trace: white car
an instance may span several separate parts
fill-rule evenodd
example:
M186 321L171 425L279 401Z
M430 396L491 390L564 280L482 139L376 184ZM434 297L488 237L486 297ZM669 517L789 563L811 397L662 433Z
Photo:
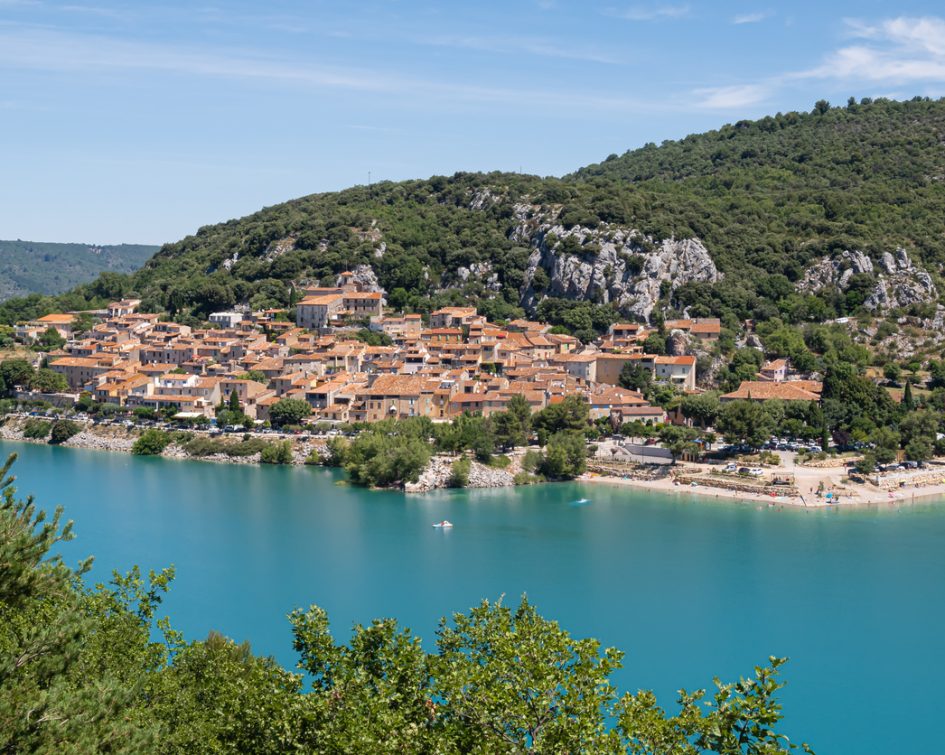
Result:
M724 472L736 472L738 468L738 464L731 463L726 465L723 469Z
M763 475L764 473L763 469L759 468L751 468L748 473L752 476L759 477Z

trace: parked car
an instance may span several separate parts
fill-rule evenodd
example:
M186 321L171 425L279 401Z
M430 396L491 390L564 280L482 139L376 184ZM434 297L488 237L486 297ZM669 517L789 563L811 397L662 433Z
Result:
M764 470L760 468L752 468L748 470L748 474L752 476L759 477L764 474Z
M738 469L738 465L733 463L728 463L723 469L723 471L728 472L736 472Z

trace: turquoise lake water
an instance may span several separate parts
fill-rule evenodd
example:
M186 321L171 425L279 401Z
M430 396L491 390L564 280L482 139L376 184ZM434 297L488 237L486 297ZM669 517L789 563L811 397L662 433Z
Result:
M555 618L575 636L594 636L625 651L624 668L614 677L621 690L655 689L664 705L672 706L676 688L710 686L713 675L732 681L772 654L790 656L783 695L789 736L808 741L820 754L941 752L939 678L945 666L945 504L857 511L780 510L689 496L656 496L616 486L565 484L496 491L443 492L418 496L371 492L336 484L339 474L321 469L287 469L135 458L117 454L3 442L0 453L19 452L17 490L34 494L45 509L62 503L78 535L63 551L70 563L94 554L96 579L139 563L145 569L175 564L178 576L166 606L175 626L196 639L214 628L290 666L295 663L286 613L315 602L329 610L336 638L346 637L352 623L393 615L431 642L438 618L487 598L528 596L545 616ZM452 531L432 529L431 523L446 518L456 525Z

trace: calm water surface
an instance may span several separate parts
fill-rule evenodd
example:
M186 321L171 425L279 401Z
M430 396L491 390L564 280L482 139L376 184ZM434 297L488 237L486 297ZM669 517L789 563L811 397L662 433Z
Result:
M551 485L512 490L440 493L411 497L395 493L372 493L336 484L339 475L321 469L283 469L137 458L116 454L2 442L2 452L18 451L18 491L34 493L44 508L61 504L76 523L77 539L64 550L69 561L95 555L95 578L106 578L112 569L177 567L177 579L166 605L175 626L196 639L214 628L292 666L294 661L286 613L315 602L329 610L336 638L346 637L352 623L393 615L431 642L438 617L504 594L514 601L523 593L576 636L594 636L626 651L625 668L615 677L620 689L653 688L668 706L677 688L707 686L714 675L733 680L773 654L790 656L784 699L788 734L808 740L819 753L940 752L940 676L945 667L945 505L858 511L781 510L687 496L657 496L605 485ZM451 531L434 530L430 524L447 517L457 526Z

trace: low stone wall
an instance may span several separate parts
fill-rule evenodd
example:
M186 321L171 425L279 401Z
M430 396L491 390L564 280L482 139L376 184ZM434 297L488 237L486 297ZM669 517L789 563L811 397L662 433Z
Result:
M888 490L897 489L904 486L909 487L942 484L945 480L945 468L939 467L932 469L919 470L914 473L902 473L890 475L871 475L867 476L868 481L879 489Z
M729 479L711 475L697 475L682 473L673 476L678 483L688 485L694 483L698 486L711 487L756 495L768 496L772 495L793 497L798 495L798 491L795 485L774 485L765 483L757 484L748 481L735 478Z
M632 479L648 480L665 478L668 470L663 466L636 464L607 463L597 460L589 460L587 466L588 471L602 475Z
M811 468L836 468L843 467L851 463L855 463L862 460L862 456L849 456L847 457L833 457L822 460L812 460L796 464L799 466Z

